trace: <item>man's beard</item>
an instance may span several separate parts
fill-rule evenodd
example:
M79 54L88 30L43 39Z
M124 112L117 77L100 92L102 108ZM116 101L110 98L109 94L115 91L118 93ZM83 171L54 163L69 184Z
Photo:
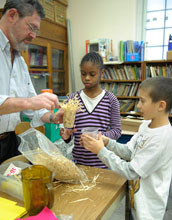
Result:
M13 33L13 29L12 31L11 29L10 34L13 47L13 49L18 50L16 51L26 50L27 46L28 45L24 43L24 40L20 41L19 42Z

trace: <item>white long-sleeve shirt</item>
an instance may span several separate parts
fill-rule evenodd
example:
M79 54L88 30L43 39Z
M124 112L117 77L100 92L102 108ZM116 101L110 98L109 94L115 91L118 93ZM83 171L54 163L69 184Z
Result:
M13 66L11 62L10 44L8 40L1 30L0 31L0 106L7 98L12 97L21 97L25 98L32 97L36 95L36 93L31 81L27 66L23 58L20 54L16 52L14 59ZM31 125L32 126L34 127L42 125L43 123L40 119L47 111L46 109L42 109L38 111L30 111L32 110L21 112L23 113L18 112L4 115L0 115L0 134L4 132L10 131L14 131L16 125L20 123L21 119L20 118L22 113L24 114L30 118L32 118Z
M150 121L144 121L142 125L141 125L137 134L135 134L127 144L119 144L114 140L110 140L107 146L103 148L98 154L98 157L109 167L115 172L130 180L133 180L134 186L134 207L132 210L133 215L135 220L162 220L165 212L170 185L171 178L172 174L172 128L170 124L157 128L149 128Z

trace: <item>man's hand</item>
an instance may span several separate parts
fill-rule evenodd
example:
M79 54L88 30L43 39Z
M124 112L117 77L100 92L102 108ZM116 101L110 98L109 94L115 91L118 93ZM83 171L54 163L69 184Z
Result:
M46 109L51 111L52 110L60 107L59 103L58 98L55 94L53 94L46 92L47 93L43 93L33 97L27 99L27 105L28 105L27 109L36 110L43 109L41 108L46 108Z
M100 153L99 152L104 146L103 138L102 137L101 132L99 132L98 136L98 140L88 135L84 134L81 135L80 141L80 145L86 147L84 148L96 154Z
M54 113L52 117L53 123L58 124L63 123L63 119L64 111L61 109L60 109L55 113Z

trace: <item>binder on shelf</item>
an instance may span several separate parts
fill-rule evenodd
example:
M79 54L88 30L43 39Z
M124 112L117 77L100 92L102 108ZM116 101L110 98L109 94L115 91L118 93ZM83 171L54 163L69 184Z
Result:
M144 51L145 45L143 41L140 42L136 41L129 40L124 42L122 41L120 41L120 57L121 61L123 61L123 57L125 59L124 60L128 62L132 61L136 62L137 61L144 61ZM124 56L123 55L123 50L124 52Z
M124 49L124 41L120 41L120 61L124 61L125 59L124 52L125 54Z
M169 38L168 47L168 51L172 51L172 35L170 33Z
M127 61L140 61L139 53L128 53L127 51L126 60Z

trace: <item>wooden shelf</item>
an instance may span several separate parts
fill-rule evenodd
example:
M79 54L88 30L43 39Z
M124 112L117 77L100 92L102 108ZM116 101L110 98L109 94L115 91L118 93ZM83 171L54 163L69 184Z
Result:
M39 72L37 71L44 72L48 72L48 68L43 69L45 68L29 68L29 72L35 71Z
M53 72L64 72L66 70L62 69L64 70L58 69L54 69L53 67Z
M118 99L139 99L139 97L137 96L117 96Z
M105 82L114 83L112 82L116 83L114 82L119 83L124 83L122 82L126 83L131 82L131 83L138 82L142 82L142 80L112 80L106 79L102 79L101 82Z
M128 115L141 116L141 114L137 112L120 112L121 115Z

